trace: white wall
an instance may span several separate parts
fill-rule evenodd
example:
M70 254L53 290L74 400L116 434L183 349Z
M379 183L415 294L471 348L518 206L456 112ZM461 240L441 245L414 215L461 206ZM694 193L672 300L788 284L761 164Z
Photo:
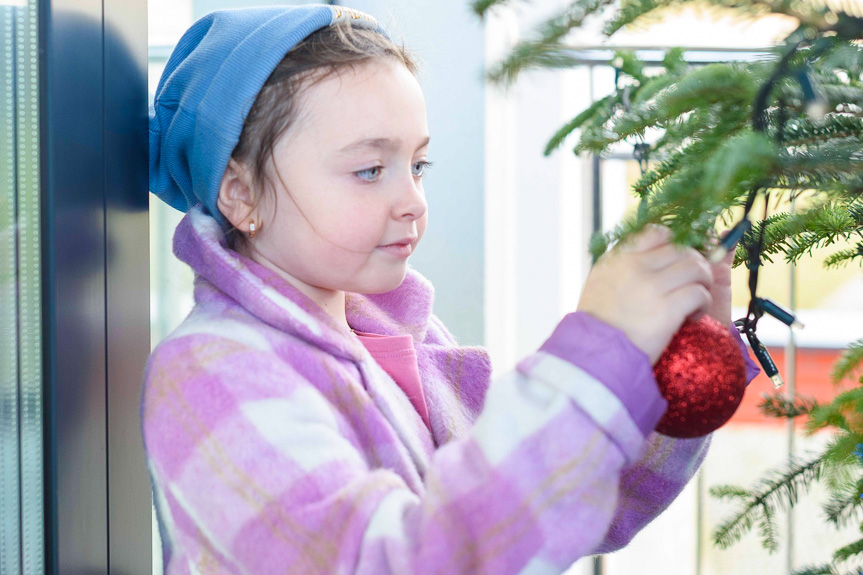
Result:
M591 229L590 161L573 157L568 144L547 158L541 154L548 140L558 128L590 103L590 78L586 68L555 72L528 72L510 89L487 87L486 158L486 342L497 372L509 369L521 358L541 345L564 314L575 310L582 284L590 267L586 248ZM528 33L539 14L535 11L498 10L487 22L487 61L493 66L516 40Z

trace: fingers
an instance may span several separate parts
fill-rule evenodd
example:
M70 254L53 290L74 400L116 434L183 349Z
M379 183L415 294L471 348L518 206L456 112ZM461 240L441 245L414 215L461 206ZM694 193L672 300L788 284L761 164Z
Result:
M654 224L648 224L641 232L634 234L620 244L620 251L631 253L646 252L669 243L671 236L671 230L667 227Z
M711 267L705 259L693 250L693 253L686 253L669 266L657 272L657 283L662 293L670 293L688 284L700 284L709 290L714 284L714 275Z
M730 246L726 246L726 255L717 263L728 263L732 262L738 245L740 241L739 239ZM710 242L711 249L713 249L720 245L720 240L724 240L733 230L729 229L724 231L719 235L719 239L715 239Z
M735 255L736 242L720 260L713 261L713 254L708 252L714 277L714 283L723 286L731 286L731 271ZM719 245L718 239L710 243L712 247ZM720 235L725 238L731 230L727 230Z
M730 249L721 259L714 263L714 265L728 267L730 268L734 260L735 254L736 253L734 249Z
M663 269L682 260L704 260L703 256L693 248L689 248L672 244L665 244L652 250L646 254L644 261L647 268L654 271L658 271Z
M661 270L681 259L681 248L672 244L666 244L655 248L649 252L648 257L644 258L644 263L647 269L655 271Z
M713 267L699 252L691 248L682 248L674 246L666 246L653 250L648 256L653 260L654 265L667 264L662 268L654 271L657 291L663 295L662 299L671 305L667 308L670 320L677 329L686 319L695 320L710 312L713 303L712 290L715 282Z
M705 314L709 311L713 301L710 293L706 287L700 284L688 284L675 291L672 295L676 303L674 320L678 326L682 324L685 319L697 319Z

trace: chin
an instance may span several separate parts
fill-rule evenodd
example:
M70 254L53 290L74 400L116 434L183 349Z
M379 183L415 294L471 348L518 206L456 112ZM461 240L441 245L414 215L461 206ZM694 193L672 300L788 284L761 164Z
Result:
M370 281L370 285L363 286L364 289L358 293L371 294L379 294L388 292L394 290L400 286L404 280L407 270L406 269L398 276L392 276L391 278L387 278L388 281L380 281L372 283Z

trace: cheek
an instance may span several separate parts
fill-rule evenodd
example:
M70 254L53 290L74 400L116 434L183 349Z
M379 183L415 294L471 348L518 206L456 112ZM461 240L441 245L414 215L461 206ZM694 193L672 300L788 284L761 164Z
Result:
M351 251L370 251L376 246L380 227L370 210L360 202L356 202L332 192L336 187L336 183L330 187L317 187L302 195L295 192L284 198L284 206L279 206L287 227L294 227L293 232L288 234L301 242L314 251L324 250L320 257L331 257L340 249Z
M343 213L331 214L326 220L325 225L319 228L322 235L333 244L351 252L369 252L379 245L382 239L382 235L386 224L370 214L357 210L351 210Z
M337 245L352 250L371 251L380 244L387 225L387 216L376 206L368 206L360 202L347 202L343 200L327 211L321 214L319 229L322 235Z

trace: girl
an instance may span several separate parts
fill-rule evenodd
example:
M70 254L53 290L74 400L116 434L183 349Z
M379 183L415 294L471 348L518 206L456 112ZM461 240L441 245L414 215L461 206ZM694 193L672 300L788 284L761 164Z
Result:
M577 312L565 316L545 344L512 372L491 383L488 358L481 348L460 347L432 312L433 288L407 262L426 230L427 208L421 179L429 164L425 107L411 57L387 38L371 17L339 6L307 6L216 12L196 23L180 41L161 78L150 120L150 189L174 207L188 212L174 236L175 254L195 270L195 307L183 324L156 348L148 364L142 404L143 429L167 573L561 573L581 556L618 549L674 499L702 462L708 439L676 440L652 432L665 408L650 367L686 317L707 313L730 324L729 261L712 270L701 254L670 246L668 229L654 226L604 257L590 274Z

